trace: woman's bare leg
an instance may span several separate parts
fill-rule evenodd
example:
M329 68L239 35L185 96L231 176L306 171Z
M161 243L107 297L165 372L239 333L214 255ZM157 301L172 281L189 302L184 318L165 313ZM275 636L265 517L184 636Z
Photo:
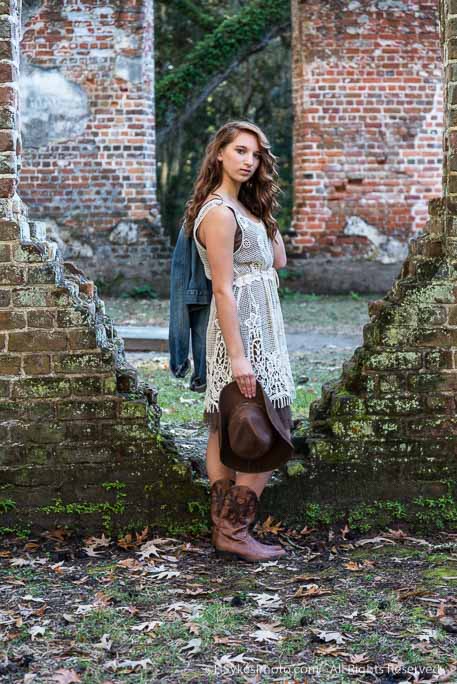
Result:
M274 471L266 471L268 472L256 473L247 473L237 472L236 477L236 485L242 485L247 486L256 492L259 499L267 483L271 476Z
M213 432L209 431L208 436L208 442L206 454L206 463L207 473L210 484L219 479L230 479L235 480L235 471L221 463L220 456L219 435L217 430Z

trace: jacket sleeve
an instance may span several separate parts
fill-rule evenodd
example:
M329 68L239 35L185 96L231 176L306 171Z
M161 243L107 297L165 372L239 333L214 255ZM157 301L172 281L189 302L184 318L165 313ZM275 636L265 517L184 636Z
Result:
M189 351L190 325L189 309L184 300L184 296L190 275L191 261L191 240L186 237L183 225L179 232L177 241L172 256L170 283L169 335L170 371L176 378L184 377L190 369Z

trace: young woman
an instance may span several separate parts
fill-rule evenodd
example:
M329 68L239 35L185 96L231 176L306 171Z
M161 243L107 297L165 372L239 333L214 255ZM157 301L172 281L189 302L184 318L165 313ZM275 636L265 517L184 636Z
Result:
M283 547L262 544L248 533L248 526L254 522L258 500L273 471L258 473L240 473L226 467L220 460L218 427L219 415L218 397L225 384L235 381L244 397L254 397L258 380L290 434L292 422L290 405L295 397L295 390L286 343L283 320L277 289L279 282L276 269L286 266L285 247L272 212L278 207L275 159L266 136L259 127L247 121L228 122L218 130L208 145L191 197L186 206L185 230L195 241L213 290L206 340L207 385L205 396L204 420L209 429L206 461L211 490L212 541L217 552L250 561L278 558L285 554Z

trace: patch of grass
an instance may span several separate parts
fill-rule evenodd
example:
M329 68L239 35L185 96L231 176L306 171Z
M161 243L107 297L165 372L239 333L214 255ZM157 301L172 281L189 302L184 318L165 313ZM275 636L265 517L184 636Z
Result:
M303 627L304 624L309 624L319 617L316 613L316 609L305 606L291 610L280 618L281 625L288 629L293 629L299 627Z
M424 654L420 650L416 648L411 644L406 641L398 645L398 651L406 666L411 666L424 667ZM430 662L426 663L429 667L431 666Z
M135 624L135 620L124 613L120 613L115 608L107 607L105 608L96 608L83 615L80 622L75 636L78 641L89 643L98 642L102 638L103 634L108 634L110 639L121 642L127 638L126 632Z
M433 568L429 569L424 572L422 576L424 580L428 580L435 584L457 585L457 566L453 565L446 565ZM450 577L454 579L445 579Z
M118 325L155 325L167 328L169 319L169 299L137 299L106 296L104 300L107 314L112 318L114 323Z
M390 638L378 632L366 633L361 632L358 637L357 642L357 646L361 648L362 652L364 649L369 650L374 650L380 653L388 652L391 646L391 642Z
M185 625L180 619L163 623L154 633L155 637L139 651L134 645L134 650L140 657L150 657L156 668L165 667L168 669L178 665L182 656L180 650L193 636Z
M161 424L166 425L172 423L189 424L194 422L196 426L201 423L204 409L204 394L195 392L189 389L190 370L185 378L174 378L168 369L161 368L159 364L152 361L138 365L140 378L153 383L159 390L158 401L162 411Z
M427 614L425 610L422 606L412 606L408 612L408 616L414 625L430 625L430 619Z
M277 651L279 656L291 656L303 650L309 641L309 637L302 634L294 634L285 637L282 641L278 643L277 647Z
M154 288L150 284L145 284L134 287L123 293L122 293L121 297L124 299L130 299L128 298L137 299L154 299L154 300L158 298L158 294Z
M215 602L206 606L199 617L195 618L194 622L202 626L202 635L208 639L217 634L228 635L234 630L239 629L246 621L245 617L238 611L230 606L219 602Z
M101 574L105 574L105 573L116 569L116 563L109 563L103 564L97 565L91 565L87 566L86 571L87 575L93 575L95 576Z
M296 384L296 397L292 405L292 415L293 419L302 416L309 416L309 409L312 402L319 398L317 391Z

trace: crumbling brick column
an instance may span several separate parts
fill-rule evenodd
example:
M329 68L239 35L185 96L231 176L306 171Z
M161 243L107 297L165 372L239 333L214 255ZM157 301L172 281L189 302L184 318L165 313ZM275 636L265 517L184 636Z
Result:
M293 41L294 171L294 206L292 226L295 232L289 243L290 264L302 278L302 286L309 291L387 291L406 257L408 240L423 231L427 218L427 201L441 195L442 77L438 30L438 0L325 0L292 0Z
M2 59L0 82L0 302L0 509L2 530L30 523L36 528L68 523L82 530L119 527L134 524L171 526L189 518L188 498L199 498L189 470L180 460L173 442L160 431L160 413L156 389L138 381L135 369L127 365L123 345L105 312L95 286L78 268L62 260L55 243L47 241L43 223L28 221L27 208L16 193L20 153L20 140L18 119L19 11L17 0L0 0L0 52Z
M310 411L310 429L306 439L313 459L327 474L338 473L338 478L328 492L328 496L368 499L374 495L412 497L417 493L438 494L446 492L448 480L455 484L457 466L457 267L457 0L440 0L442 52L445 78L445 103L443 197L429 203L429 216L425 233L410 242L408 257L390 292L381 300L370 303L371 322L364 327L364 342L345 365L339 382L324 387L321 399L313 404Z
M169 237L161 224L157 198L156 171L154 83L154 0L107 0L101 3L90 0L38 1L24 5L22 21L21 60L21 108L24 154L20 185L20 193L33 219L47 221L49 237L57 240L64 257L71 259L90 276L113 288L127 290L136 285L150 284L162 295L167 295L167 283L162 274L169 271L171 252Z

